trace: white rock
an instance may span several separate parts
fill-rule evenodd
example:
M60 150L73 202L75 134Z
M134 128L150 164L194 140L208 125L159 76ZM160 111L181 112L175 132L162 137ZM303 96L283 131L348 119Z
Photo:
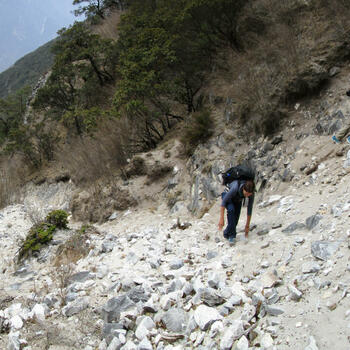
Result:
M243 334L244 333L243 322L238 320L235 320L232 324L226 331L221 339L220 344L220 350L230 350L232 347L233 343L235 340L240 338Z
M266 350L272 347L273 345L273 340L270 334L265 333L262 337L260 343L262 348L266 349Z
M309 340L309 344L306 348L305 346L305 350L318 350L318 348L316 342L316 341L313 336L310 336Z
M107 350L107 344L105 338L99 345L98 350Z
M11 331L8 336L8 345L7 350L20 350L21 345L19 337L20 336L19 332L13 332Z
M166 311L170 309L172 305L172 302L169 296L170 295L163 295L160 300L160 305L163 310Z
M210 329L209 335L212 339L213 338L219 333L223 331L224 327L223 322L221 321L217 321L213 323Z
M244 309L241 315L241 320L249 322L255 315L256 314L256 310L255 306L252 305L247 303L247 304L244 305Z
M137 348L139 350L152 350L153 348L151 342L146 338L144 338L139 344Z
M319 264L315 262L307 262L302 265L302 272L305 274L310 273L314 273L320 271L321 268Z
M248 350L249 346L249 343L246 337L247 336L242 336L239 340L236 345L236 350Z
M223 318L215 308L213 308L203 305L199 305L195 311L194 314L194 319L197 324L200 328L202 330L207 330L215 321L222 320Z
M152 319L148 316L147 316L145 317L144 317L138 326L135 333L136 337L140 340L142 340L149 335L151 329L155 328L155 324Z
M116 350L120 349L121 345L122 345L120 341L117 337L114 337L108 347L107 350Z
M299 301L302 296L302 292L300 292L297 288L290 284L289 286L288 284L288 288L290 293L290 298L295 301Z
M202 333L197 334L197 337L194 343L194 348L197 348L203 341L206 333L202 332Z
M7 318L9 319L14 316L19 315L22 311L22 304L20 303L14 303L16 304L12 304L8 309L7 307L4 311L5 318Z
M13 329L18 330L22 328L24 323L23 322L22 318L18 315L14 316L10 319L10 325L11 329Z
M271 265L270 264L268 261L264 261L261 263L261 267L263 268L267 268Z
M237 282L233 284L231 288L232 294L233 295L237 296L235 297L240 297L244 303L248 301L248 299L245 292L244 288L242 284L238 282Z
M47 312L47 308L42 304L36 304L33 308L30 314L32 317L33 318L39 322L39 323L43 323L45 320Z
M282 196L278 195L274 195L270 196L268 200L263 202L259 203L258 207L263 208L271 205L278 202L282 199Z

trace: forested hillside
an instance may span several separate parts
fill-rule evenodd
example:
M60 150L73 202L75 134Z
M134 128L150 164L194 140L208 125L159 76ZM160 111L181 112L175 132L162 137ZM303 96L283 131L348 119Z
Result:
M53 40L36 50L20 59L10 68L0 74L0 98L4 98L14 93L25 86L29 86L33 87L38 81L43 74L49 71L52 65L54 58L51 48L53 44Z

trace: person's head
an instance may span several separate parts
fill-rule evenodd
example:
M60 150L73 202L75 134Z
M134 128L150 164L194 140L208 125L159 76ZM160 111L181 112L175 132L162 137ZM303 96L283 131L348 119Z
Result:
M243 193L244 197L248 197L252 195L254 193L255 189L255 185L253 181L252 180L248 180L244 183L243 188Z

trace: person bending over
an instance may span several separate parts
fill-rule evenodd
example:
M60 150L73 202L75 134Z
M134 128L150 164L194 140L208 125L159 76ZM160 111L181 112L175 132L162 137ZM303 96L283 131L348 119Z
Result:
M254 200L254 195L255 185L252 180L235 180L230 183L228 191L221 193L222 201L220 211L219 230L222 230L224 225L224 218L225 208L227 211L227 226L224 231L224 237L229 240L230 244L235 244L236 238L236 227L238 223L240 215L242 204L244 198L248 198L247 217L245 228L245 237L248 238L249 229L251 218Z

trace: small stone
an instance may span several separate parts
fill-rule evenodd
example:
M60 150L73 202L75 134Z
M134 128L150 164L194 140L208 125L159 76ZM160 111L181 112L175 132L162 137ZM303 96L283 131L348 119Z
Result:
M308 230L312 230L315 226L316 227L319 222L322 218L322 216L318 214L311 216L306 219L306 226Z
M214 321L222 320L223 318L215 308L213 308L203 305L199 305L195 311L194 314L194 319L197 324L200 328L200 329L204 331L208 329L212 323L216 322Z
M298 231L304 229L305 229L305 224L297 222L295 222L291 224L290 225L281 231L284 233L292 233L298 230Z
M320 241L316 241L312 243L311 248L311 252L314 257L321 260L326 261L336 252L339 246L339 243L337 242Z
M170 310L166 312L162 318L162 320L165 326L168 331L176 333L180 333L184 331L187 324L187 313L180 309L170 309Z
M242 336L239 340L236 345L236 350L248 350L249 346L249 343L246 337L247 336Z
M296 243L299 244L303 244L305 241L306 240L302 237L297 237L295 240Z
M122 344L120 340L118 339L120 338L114 337L108 347L107 350L119 350L121 348Z
M24 324L22 318L20 316L16 315L17 316L13 316L10 320L10 325L11 329L13 329L18 330L22 328Z
M261 263L261 267L263 268L267 268L271 265L270 264L268 261L264 261Z
M269 233L269 229L265 228L262 229L257 231L256 234L259 236L263 236L268 234Z
M330 77L334 77L336 75L340 73L341 69L339 67L335 66L336 67L332 67L329 71L329 75Z
M13 332L11 331L8 336L8 345L7 349L10 350L20 350L21 346L20 339L19 340L20 334L17 330L17 332Z
M298 301L300 300L302 296L302 292L300 292L297 288L292 285L289 285L288 287L290 294L290 296L291 300Z
M284 313L284 310L280 309L276 307L272 307L268 305L264 305L264 310L265 308L266 313L272 316L276 316L280 315Z
M137 350L152 350L153 348L153 347L150 341L146 338L144 338L139 344Z
M41 323L42 323L45 321L47 310L47 306L42 304L36 304L33 308L31 313L32 313L34 319Z
M183 267L184 265L184 263L182 259L174 259L174 260L170 262L169 266L171 270L177 270Z
M271 229L275 229L283 227L282 226L282 224L278 222L274 222L271 227L273 228Z
M320 271L321 268L320 265L314 262L307 262L302 265L302 271L304 274L311 273L315 273L319 271Z
M269 247L270 245L270 243L268 242L266 242L261 245L261 249L264 249Z
M216 258L218 256L218 252L216 251L208 251L207 255L206 256L208 260L210 260Z
M155 324L153 320L148 316L147 316L142 319L135 332L135 335L140 341L149 335L150 329L151 331L154 327L155 329Z
M262 336L260 343L262 348L267 350L268 349L272 347L273 345L273 340L270 334L266 333Z
M315 340L314 337L310 336L309 341L309 345L307 347L306 346L304 350L318 350L318 348Z
M77 314L89 307L89 302L87 297L83 297L85 298L81 298L74 301L65 306L62 310L62 314L66 316L67 317Z
M332 311L336 309L337 307L337 303L335 302L327 302L327 308Z
M234 320L232 324L225 332L221 339L220 344L220 350L231 350L234 341L242 336L244 332L243 322L238 320Z

